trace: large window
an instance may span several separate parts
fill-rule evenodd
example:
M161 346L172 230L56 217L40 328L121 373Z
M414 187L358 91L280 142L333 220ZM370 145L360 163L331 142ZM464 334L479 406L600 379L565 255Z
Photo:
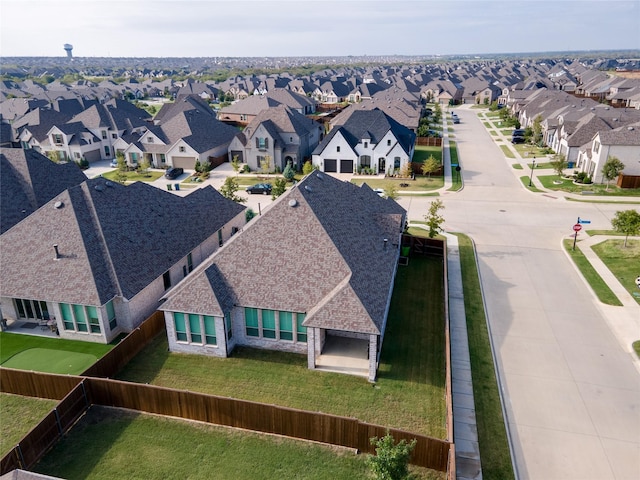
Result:
M63 324L64 330L71 331L100 334L101 328L98 313L98 308L94 306L86 306L75 304L59 303ZM109 305L107 305L107 312L109 309Z
M297 342L307 342L307 328L302 325L306 315L302 313L296 313L296 322Z
M262 310L262 321L263 331L262 333L264 338L276 339L275 311L271 310Z
M279 311L279 319L280 339L292 341L293 339L293 335L292 312Z
M371 156L367 155L362 155L360 158L360 163L362 167L370 167L371 165Z
M202 343L202 339L200 323L200 316L196 314L188 314L189 320L190 339L191 343Z
M259 330L258 314L258 310L254 308L245 308L245 317L246 335L251 336L258 337L260 333Z
M176 339L179 341L187 342L187 332L185 320L185 314L178 312L174 312L173 315L174 319L174 323L176 334Z
M49 319L48 308L46 302L26 299L14 299L14 302L19 318L44 320Z
M209 345L216 345L217 343L216 339L215 318L212 316L203 316L205 336L205 343Z
M54 134L52 135L54 144L59 145L63 144L63 138L61 134Z
M264 137L256 137L256 148L261 149L259 150L264 150L268 149L268 138Z

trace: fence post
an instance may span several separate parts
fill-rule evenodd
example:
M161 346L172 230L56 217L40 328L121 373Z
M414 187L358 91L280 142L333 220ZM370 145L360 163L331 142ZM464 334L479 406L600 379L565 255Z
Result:
M88 399L86 390L85 385L85 381L84 377L80 383L80 384L82 388L83 394L85 400L85 404L86 408L89 408L90 407L90 403Z
M22 453L20 444L18 443L15 448L17 452L18 456L18 460L20 465L22 469L26 469L27 468L25 463L23 453Z
M59 432L60 436L64 435L63 434L63 431L60 420L59 414L56 407L53 411L54 411Z

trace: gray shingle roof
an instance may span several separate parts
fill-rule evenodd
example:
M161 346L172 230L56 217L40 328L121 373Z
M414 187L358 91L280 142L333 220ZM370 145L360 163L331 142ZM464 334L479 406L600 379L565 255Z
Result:
M74 163L56 164L34 150L25 150L17 148L0 148L0 233L3 233L67 188L79 184L87 179L84 174Z
M0 295L90 305L101 305L118 294L130 299L242 211L244 207L226 199L211 187L200 188L183 198L144 183L138 182L126 187L97 177L62 192L22 222L0 236L1 246L0 263L3 274ZM61 259L54 260L53 244L58 244ZM61 202L61 208L55 208L56 202Z
M196 274L188 278L169 294L161 310L203 313L220 316L234 305L307 313L306 325L341 330L377 334L382 329L388 295L392 286L398 250L397 244L403 225L405 212L395 201L382 199L367 186L359 187L321 173L313 173L277 200L269 209L206 261ZM385 249L384 238L389 241Z

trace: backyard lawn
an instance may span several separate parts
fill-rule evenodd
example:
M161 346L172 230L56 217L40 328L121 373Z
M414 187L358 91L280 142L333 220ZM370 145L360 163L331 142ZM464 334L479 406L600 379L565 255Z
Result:
M45 415L55 407L58 401L0 393L0 457L4 456L7 452L17 444L21 438L40 422Z
M78 423L35 467L34 471L63 478L79 478L90 480L121 478L134 479L232 479L243 480L280 478L324 480L368 478L368 468L365 463L366 455L357 455L350 450L275 436L270 436L204 424L94 406ZM416 479L445 479L445 474L421 468L411 467Z
M440 163L442 163L442 147L438 146L428 146L416 145L412 162L415 163L424 163L431 155Z
M640 303L640 289L635 285L635 280L640 274L638 266L640 262L640 241L636 240L628 240L626 249L623 245L625 240L611 239L595 245L592 248L593 250L637 302Z
M245 348L237 348L229 359L171 353L167 352L167 338L161 335L126 366L117 379L243 399L356 418L366 422L407 430L439 438L446 438L444 389L445 379L443 297L443 259L425 258L412 258L408 266L399 268L396 280L382 352L378 381L373 385L363 378L307 369L307 356L287 353Z

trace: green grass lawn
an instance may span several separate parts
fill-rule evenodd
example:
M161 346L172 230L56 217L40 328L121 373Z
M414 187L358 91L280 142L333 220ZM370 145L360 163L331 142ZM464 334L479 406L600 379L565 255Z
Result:
M31 370L50 373L78 375L83 372L97 361L97 357L93 354L73 352L58 349L33 348L17 353L1 365L5 367L24 370Z
M512 163L512 168L519 170L522 170L523 169L522 165L518 163L514 163L513 165Z
M117 377L122 380L158 385L285 406L300 409L358 418L363 421L407 430L440 438L446 438L445 421L444 383L445 379L444 350L443 290L442 285L443 266L442 259L424 258L412 258L407 267L399 268L394 289L377 381L374 385L362 378L307 369L306 355L237 347L230 358L216 358L167 352L167 338L161 335L126 366Z
M55 407L58 401L26 397L4 393L0 393L0 457L4 456L7 452L17 444L19 440L41 421L44 416Z
M505 157L510 158L516 158L516 156L515 155L507 145L500 145L501 150L502 150Z
M459 164L459 160L458 156L457 145L455 141L450 141L449 144L450 157L452 182L452 186L447 190L452 191L458 191L463 187L462 178L462 171L458 172L453 165Z
M119 338L107 345L90 342L76 341L57 338L42 337L29 335L0 332L0 364L3 365L8 360L15 355L26 350L39 348L48 350L72 352L91 355L97 358L101 357L110 350L119 340ZM37 370L37 369L29 367L27 369Z
M489 130L489 134L493 136L497 136L499 134L494 130Z
M90 480L122 478L131 479L234 479L241 480L264 479L306 479L323 480L367 478L368 468L365 463L366 455L358 455L352 451L309 442L230 429L216 426L101 407L92 407L86 416L35 466L34 471L63 478L79 478ZM444 474L423 469L411 468L419 479L445 479Z
M610 185L608 189L605 184L590 184L580 185L574 184L572 180L563 178L557 175L542 175L537 177L546 189L568 192L569 193L580 193L584 191L593 192L594 195L609 196L640 196L640 189L623 189L619 188L615 185Z
M493 124L487 121L484 121L483 124L487 130L488 129L489 129L493 128Z
M626 249L624 246L624 239L610 239L598 244L594 245L592 249L636 301L640 304L640 289L635 285L635 280L640 274L640 241L634 240L628 240Z
M564 247L580 271L582 275L591 287L600 301L608 305L621 306L622 304L615 294L610 289L578 247L573 250L573 239L565 239L563 242Z
M533 158L534 156L538 158L547 158L545 147L543 148L529 144L523 143L525 144L515 144L513 145L517 152L523 157Z
M374 189L379 188L385 188L391 185L395 185L399 194L403 194L403 190L408 191L428 191L440 188L444 185L444 176L435 176L429 177L417 175L414 180L408 179L401 180L390 178L371 176L370 178L364 177L358 177L351 180L351 182L357 185L361 185L365 183L370 187ZM399 184L407 184L408 186L402 188Z
M467 235L457 234L459 245L463 284L465 311L466 315L477 427L483 478L506 480L515 478L513 470L498 388L484 309L473 244Z
M640 340L633 342L632 346L637 356L640 358Z
M413 157L411 162L418 163L424 163L431 155L440 163L442 163L442 147L436 146L426 146L416 145Z
M156 180L164 175L164 171L156 170L149 170L146 174L142 175L135 171L125 172L126 182L133 182L137 181L148 182L152 182ZM106 178L113 181L117 181L116 177L118 172L115 169L113 170L102 174L102 177Z
M530 180L530 176L522 176L521 175L520 180L522 183L529 191L537 193L543 192L543 190L538 189L533 182L531 187L530 185L529 187Z

